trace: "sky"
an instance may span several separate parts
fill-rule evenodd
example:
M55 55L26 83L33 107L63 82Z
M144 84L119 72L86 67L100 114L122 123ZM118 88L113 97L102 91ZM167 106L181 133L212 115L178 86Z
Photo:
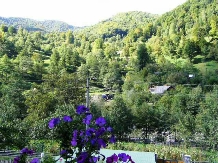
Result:
M96 24L99 22L109 18L119 13L131 11L141 11L159 15L169 11L186 2L188 0L3 0L1 2L0 17L16 17L29 18L42 21L43 20L57 20L62 21L74 26L88 26Z

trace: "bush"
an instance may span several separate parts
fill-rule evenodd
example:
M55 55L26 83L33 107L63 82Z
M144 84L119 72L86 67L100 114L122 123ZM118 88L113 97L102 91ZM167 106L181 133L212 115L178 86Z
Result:
M140 151L141 152L153 152L157 153L158 157L158 158L167 159L182 160L183 155L188 154L186 155L191 155L192 160L201 161L201 160L206 161L204 160L209 160L208 155L207 156L206 152L196 148L188 148L185 146L176 147L164 145L147 144L137 143L126 143L120 142L115 144L111 144L107 147L108 149L119 150Z

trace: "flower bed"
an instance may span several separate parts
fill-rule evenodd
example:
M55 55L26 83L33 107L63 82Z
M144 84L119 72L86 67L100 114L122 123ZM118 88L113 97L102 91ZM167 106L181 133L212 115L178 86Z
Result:
M128 154L124 153L115 154L115 153L110 156L106 158L103 154L99 153L101 148L106 148L109 143L115 144L115 137L113 134L113 130L109 125L108 127L104 117L99 117L94 119L92 114L90 113L88 108L82 105L81 105L76 108L76 113L74 116L70 116L66 115L62 117L56 117L51 119L48 124L48 127L53 130L55 140L59 141L61 150L60 153L60 157L64 159L67 163L95 163L101 160L107 163L115 163L119 162L126 163L124 162L135 163ZM27 156L33 154L33 150L26 148L22 148L20 156L14 158L14 163L25 163L27 160ZM33 158L29 163L38 163L41 161L37 158Z

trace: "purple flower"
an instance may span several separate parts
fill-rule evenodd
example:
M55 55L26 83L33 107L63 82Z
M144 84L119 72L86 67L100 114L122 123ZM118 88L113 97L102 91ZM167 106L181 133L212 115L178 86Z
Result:
M116 142L114 134L113 136L112 134L109 140L110 143L115 143Z
M91 139L90 141L93 146L95 145L96 141L96 139Z
M15 156L13 163L19 163L20 159L20 157L18 155L16 158Z
M101 147L105 148L106 146L106 144L104 140L103 139L99 139L97 140L98 146L99 148L103 148Z
M113 158L111 157L107 157L106 162L107 163L113 163Z
M73 139L77 139L78 132L79 131L75 130L73 132Z
M84 131L81 131L79 135L80 137L84 136Z
M121 161L126 162L130 157L130 156L124 153L120 153L119 155L118 153L119 160L123 160Z
M60 123L60 118L54 118L50 120L49 123L49 128L51 128L51 129L55 127L56 125Z
M96 137L99 137L105 133L106 129L103 127L99 128L96 132Z
M71 122L72 120L73 119L69 116L65 115L63 118L63 121L67 122Z
M118 160L118 156L115 154L112 155L113 161L117 162Z
M60 153L60 155L66 155L67 153L67 151L66 150L62 150Z
M108 127L107 130L108 132L112 132L113 128L112 130L112 127Z
M76 146L77 145L77 141L74 139L72 139L71 144L72 146Z
M23 148L21 151L22 154L27 154L32 155L33 154L33 150L29 150L28 148Z
M94 128L90 128L86 130L86 135L88 136L92 136L95 131L95 129Z
M111 163L119 161L118 160L118 156L115 154L111 155L113 156L108 157L107 156L106 163Z
M89 160L89 162L94 163L96 163L99 159L99 157L92 156Z
M106 121L104 117L100 117L96 119L96 125L100 126L104 126L106 123Z
M77 163L85 163L88 157L88 153L86 152L82 152L77 158Z
M40 160L37 158L33 158L30 163L40 163Z
M88 108L83 105L78 105L80 106L77 106L76 112L77 114L81 114L86 112L89 111L89 108Z
M28 153L29 155L33 155L34 151L33 150L29 150Z
M87 115L83 120L83 123L87 125L89 125L91 121L92 117L92 114Z
M27 149L29 148L23 148L21 151L22 154L27 154L29 150Z
M84 137L81 141L82 144L85 145L86 145L86 144L88 141L89 140L88 137Z

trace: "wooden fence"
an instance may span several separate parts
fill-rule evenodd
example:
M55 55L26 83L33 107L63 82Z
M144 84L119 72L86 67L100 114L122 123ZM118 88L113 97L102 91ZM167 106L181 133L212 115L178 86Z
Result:
M184 163L184 161L180 160L175 160L161 159L157 159L156 163Z
M16 156L20 156L20 152L12 150L0 150L0 163L13 163L13 161ZM35 158L39 158L40 160L41 156L41 153L32 153L34 154L28 157L30 159Z

